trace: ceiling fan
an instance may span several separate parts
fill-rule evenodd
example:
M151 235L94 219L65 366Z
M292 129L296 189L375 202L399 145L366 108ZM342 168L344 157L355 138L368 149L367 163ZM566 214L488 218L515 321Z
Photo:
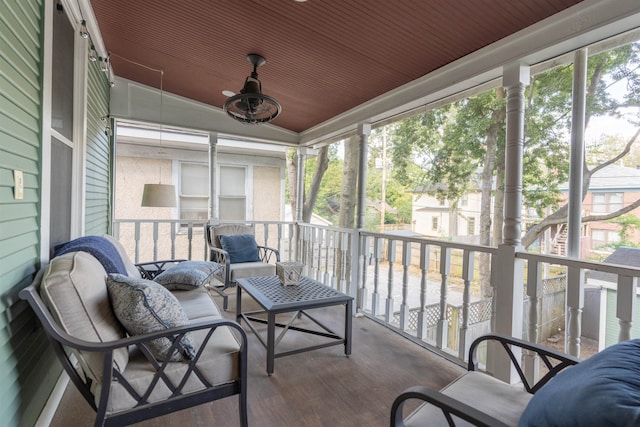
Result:
M223 110L233 118L243 123L250 124L257 124L269 122L276 118L280 113L282 109L278 101L272 97L262 94L261 81L258 79L257 68L267 62L262 56L255 54L248 54L247 59L253 66L253 72L245 80L244 85L239 94L234 95L228 98L224 103Z

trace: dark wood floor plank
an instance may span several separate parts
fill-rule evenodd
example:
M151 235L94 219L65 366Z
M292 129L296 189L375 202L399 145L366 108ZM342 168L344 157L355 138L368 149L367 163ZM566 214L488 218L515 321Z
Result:
M345 357L342 345L276 359L274 376L266 376L266 352L253 333L249 333L248 416L250 427L284 427L289 426L322 427L351 426L357 425L373 427L388 425L391 404L396 396L409 386L420 384L439 389L464 372L463 369L430 352L367 317L353 318L353 354L349 357ZM239 426L237 397L231 397L137 424L140 427L153 427ZM93 424L94 413L70 383L50 427L88 426ZM343 307L332 307L312 312L320 319L336 331L341 331L344 314ZM289 331L282 342L282 348L295 348L321 338ZM252 302L243 297L243 307L251 308ZM236 307L232 295L229 307ZM230 311L225 314L232 318L236 315Z

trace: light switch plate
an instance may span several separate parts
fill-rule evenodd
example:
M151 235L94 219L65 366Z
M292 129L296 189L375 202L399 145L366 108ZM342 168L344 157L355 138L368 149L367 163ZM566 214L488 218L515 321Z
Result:
M14 170L14 199L19 200L23 199L24 195L24 183L23 172L19 170Z

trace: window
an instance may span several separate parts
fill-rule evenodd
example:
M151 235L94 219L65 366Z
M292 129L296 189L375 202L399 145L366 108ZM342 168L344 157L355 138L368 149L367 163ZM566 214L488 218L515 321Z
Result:
M64 9L62 13L55 11L53 16L51 106L51 167L49 179L50 184L49 225L49 246L52 250L56 245L70 240L73 235L73 199L74 141L73 142L74 114L74 53L75 31Z
M439 202L439 206L445 206L445 199L439 199L438 202Z
M240 220L246 220L246 167L240 166L220 166L219 216L220 221Z
M592 200L592 213L608 213L613 212L622 208L623 206L623 193L593 193Z
M187 224L185 220L190 220L199 221L208 219L208 194L209 182L208 175L209 171L207 165L188 163L180 163L180 217L185 227Z
M432 231L438 231L438 217L432 217Z
M470 217L468 218L467 219L467 235L475 235L475 225L476 221L475 217Z
M616 243L620 241L620 237L618 232L614 230L591 229L591 249L597 250L599 249L603 249L603 246Z
M462 195L460 201L460 206L468 206L468 204L469 198L467 193L466 193Z

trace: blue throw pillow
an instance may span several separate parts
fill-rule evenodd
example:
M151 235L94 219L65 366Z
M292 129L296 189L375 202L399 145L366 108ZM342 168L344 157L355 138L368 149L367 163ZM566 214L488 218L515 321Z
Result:
M619 343L570 368L565 369L536 393L527 406L519 422L519 427L538 426L552 427L557 426L640 426L640 339Z
M200 287L210 282L212 275L222 268L220 265L213 262L203 261L184 261L173 266L156 276L153 280L170 290L188 290Z
M219 238L221 243L222 249L229 253L230 263L257 262L261 261L259 255L257 244L255 238L252 234L243 234L239 235L220 235Z

